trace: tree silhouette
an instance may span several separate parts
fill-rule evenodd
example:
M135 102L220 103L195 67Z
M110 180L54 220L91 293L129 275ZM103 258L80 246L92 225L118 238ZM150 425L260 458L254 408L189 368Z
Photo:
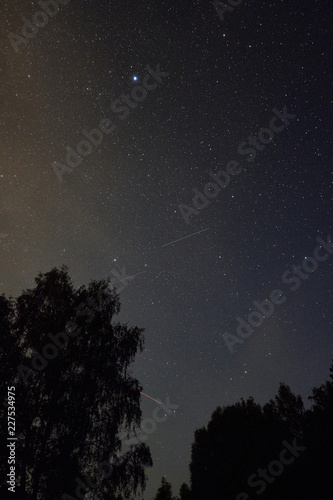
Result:
M208 425L195 431L190 464L191 484L191 500L247 500L259 494L262 500L292 500L296 498L325 500L333 497L332 479L333 475L333 363L330 370L330 380L318 388L314 388L309 399L313 402L312 407L305 412L301 395L295 396L289 387L282 383L275 398L262 407L254 402L253 398L223 408L219 407L213 412ZM289 446L288 457L288 464L283 463L279 464L281 453L285 448Z
M193 500L208 498L212 500L220 500L222 491L226 498L235 498L246 482L247 478L253 471L253 466L267 459L267 452L265 444L269 437L271 429L267 426L262 408L250 398L246 401L242 400L234 405L222 408L218 407L213 413L207 428L198 429L195 433L195 438L192 448L192 460L190 465L191 481L191 488Z
M192 500L191 491L189 487L186 483L183 483L180 488L179 494L180 500Z
M170 483L166 481L165 477L162 477L161 481L161 485L158 490L154 500L175 500L173 496L172 495L172 487Z
M297 396L293 394L289 386L285 384L281 383L277 394L273 400L272 400L264 406L264 412L268 414L270 412L275 415L276 421L281 424L285 423L285 432L291 432L292 435L296 436L300 439L304 438L303 434L305 413L303 401L300 395Z
M25 500L46 500L82 498L87 493L98 490L98 499L130 498L131 493L145 489L146 479L144 468L153 465L149 449L145 444L132 445L126 453L122 453L122 444L118 435L122 429L127 432L140 425L140 384L131 376L130 367L138 350L143 350L143 329L112 322L120 309L119 298L114 289L110 289L108 280L96 281L75 290L69 276L65 266L35 278L36 286L23 292L16 300L0 297L0 324L1 328L0 359L1 380L7 381L1 386L2 400L6 406L7 386L14 386L16 397L16 476L17 484L16 497ZM7 475L7 460L2 460L2 479Z
M333 476L333 363L330 368L330 380L318 387L312 389L312 394L308 399L313 402L311 410L306 412L306 440L309 445L309 455L314 458L307 465L307 473L313 485L313 491L315 488L320 492L325 492L328 498L333 496L332 478Z

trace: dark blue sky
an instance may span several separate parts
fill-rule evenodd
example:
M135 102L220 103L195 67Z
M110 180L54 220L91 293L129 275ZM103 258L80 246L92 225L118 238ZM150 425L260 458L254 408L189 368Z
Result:
M71 0L45 19L35 14L42 9L37 2L3 1L1 7L1 50L0 251L2 262L0 293L16 295L31 285L36 274L66 263L76 286L101 278L132 276L121 291L121 320L145 328L145 351L137 357L133 370L146 393L164 403L168 396L171 404L179 407L146 438L153 458L145 500L152 500L163 474L171 481L177 494L181 483L189 480L188 466L195 429L207 424L213 409L252 396L262 404L275 395L282 380L306 399L313 387L327 380L332 357L332 255L322 247L315 255L323 260L312 260L320 236L326 242L332 235L332 48L330 32L333 8L330 2L243 2L220 17L210 1L123 1L104 2ZM224 334L237 335L238 317L245 320L254 309L253 302L268 299L274 290L281 290L284 300L245 338L231 354ZM143 396L143 418L152 420L157 404ZM309 270L307 279L300 276L297 290L291 276ZM44 26L29 28L23 16ZM211 173L218 175L222 185L215 189ZM272 120L282 112L292 117Z

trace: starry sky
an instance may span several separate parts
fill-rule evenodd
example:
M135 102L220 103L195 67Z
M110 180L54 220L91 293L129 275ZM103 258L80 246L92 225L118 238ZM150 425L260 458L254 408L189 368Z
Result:
M189 482L188 466L195 429L207 424L213 409L252 396L262 404L275 395L282 380L306 399L313 387L327 380L332 357L332 254L314 264L312 259L320 237L326 242L332 234L332 45L331 32L333 9L330 0L243 2L223 13L210 2L200 1L62 0L45 15L37 1L2 0L0 10L1 53L0 178L0 292L17 297L24 288L31 287L36 274L66 263L76 286L109 276L117 281L122 305L120 320L145 328L145 350L137 358L133 370L148 395L178 407L146 437L155 466L149 471L145 500L152 500L163 474L173 484L175 495L183 481ZM254 309L253 301L263 302L277 288L286 297L243 342L237 342L230 352L225 334L235 335L239 317L246 319ZM240 171L220 178L223 185L217 195L209 181L226 167ZM152 419L157 403L142 396L143 419ZM309 272L291 282L292 269L304 263ZM266 129L283 110L293 118L275 119L276 133ZM101 125L105 132L95 134L87 144L87 134Z

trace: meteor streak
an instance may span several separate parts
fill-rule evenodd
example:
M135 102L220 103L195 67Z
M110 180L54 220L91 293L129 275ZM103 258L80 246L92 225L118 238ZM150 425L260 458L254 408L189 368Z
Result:
M154 401L155 401L160 404L163 404L161 402L144 393L140 391L140 393L149 398L153 400Z

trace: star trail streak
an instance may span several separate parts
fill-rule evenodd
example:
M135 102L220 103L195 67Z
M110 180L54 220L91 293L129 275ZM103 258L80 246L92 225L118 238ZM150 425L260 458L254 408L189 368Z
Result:
M147 397L148 398L149 398L154 401L160 404L162 404L161 402L150 396L140 391L140 393Z

